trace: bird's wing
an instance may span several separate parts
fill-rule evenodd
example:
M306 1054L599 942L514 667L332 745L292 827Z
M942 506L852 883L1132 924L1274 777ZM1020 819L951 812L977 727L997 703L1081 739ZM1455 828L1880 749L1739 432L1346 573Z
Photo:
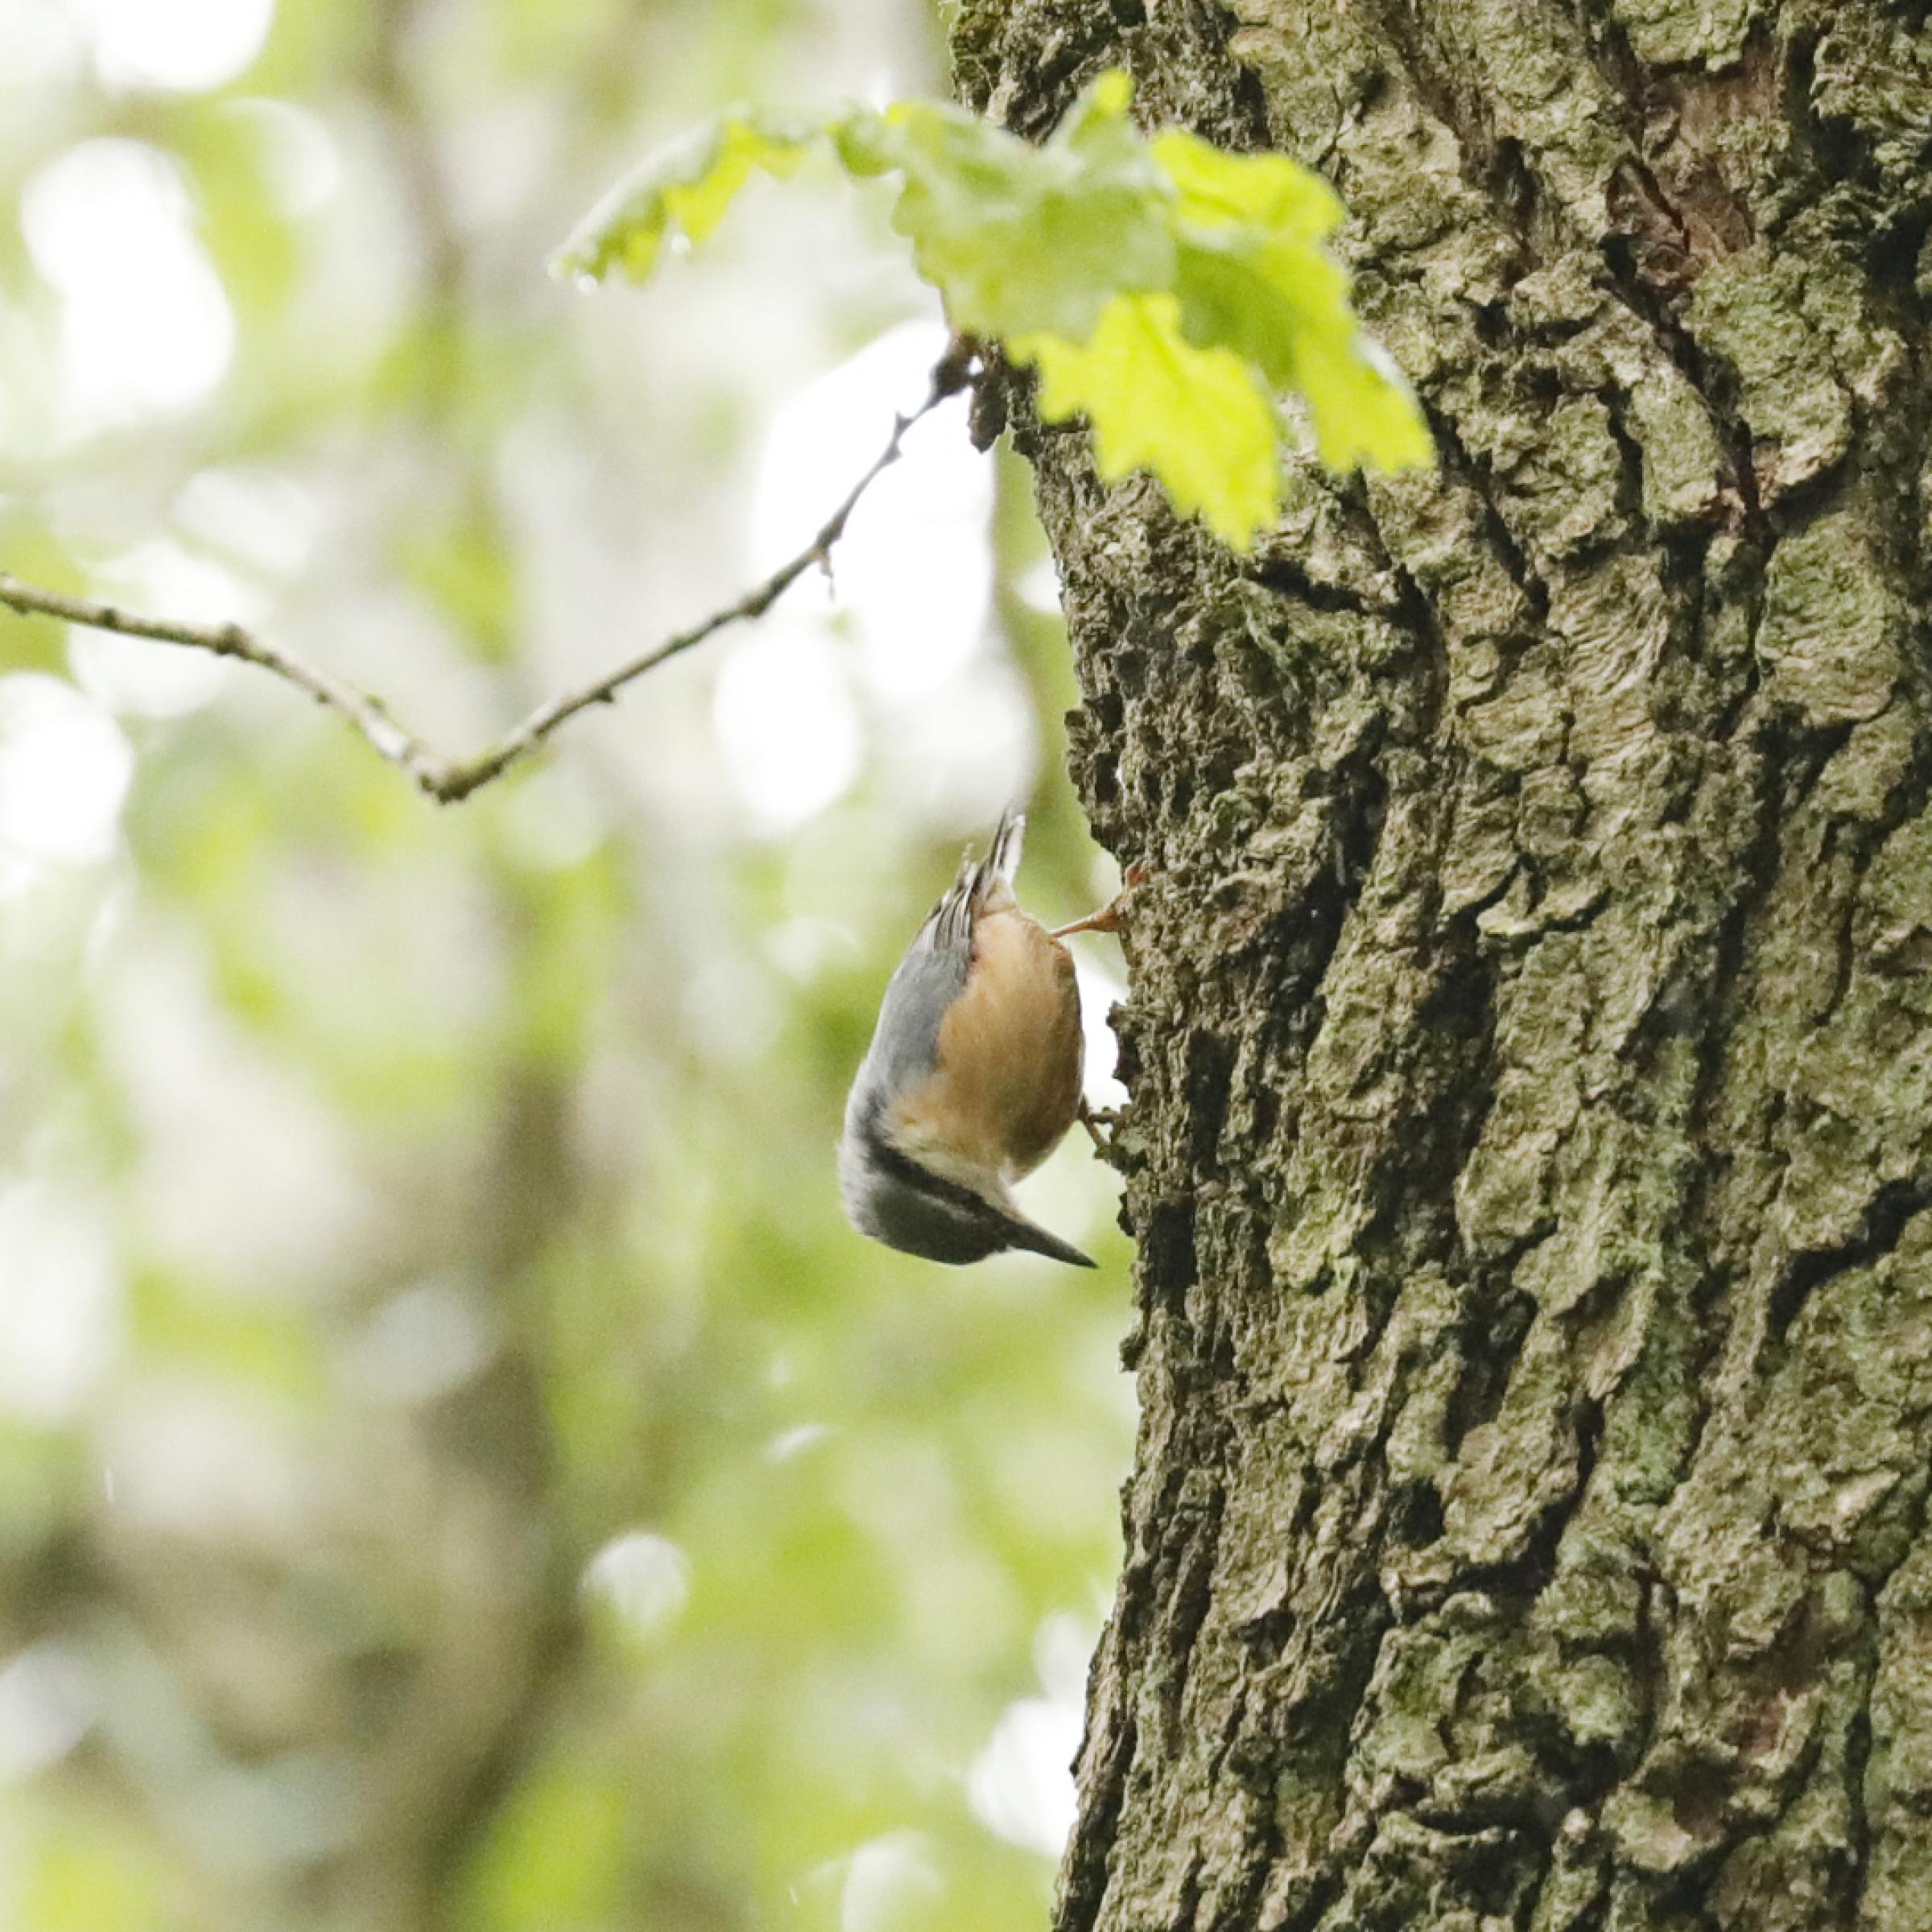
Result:
M1012 902L1012 881L1020 861L1025 826L1024 814L1010 808L1002 814L985 858L963 861L959 877L935 904L893 974L882 1000L878 1022L858 1086L901 1092L937 1065L939 1026L965 986L972 961L974 927L982 912Z

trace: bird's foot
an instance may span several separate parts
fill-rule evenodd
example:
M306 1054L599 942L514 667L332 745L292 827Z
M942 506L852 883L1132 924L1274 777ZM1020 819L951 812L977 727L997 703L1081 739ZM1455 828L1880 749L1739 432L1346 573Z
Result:
M1096 1151L1104 1154L1110 1150L1113 1136L1122 1117L1119 1109L1096 1109L1083 1098L1077 1117L1092 1141Z
M1149 877L1147 866L1137 863L1128 868L1121 889L1108 904L1094 913L1051 931L1051 936L1057 939L1082 931L1112 932L1117 931L1132 894Z

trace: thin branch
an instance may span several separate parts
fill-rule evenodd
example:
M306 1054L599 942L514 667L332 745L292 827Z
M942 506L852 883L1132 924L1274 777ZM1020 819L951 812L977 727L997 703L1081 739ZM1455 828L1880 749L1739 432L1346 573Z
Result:
M738 600L624 663L593 683L554 696L493 744L466 761L452 762L394 720L380 698L353 687L235 624L207 625L147 617L105 603L38 588L0 571L0 604L25 614L47 615L92 629L194 648L258 666L288 682L348 721L382 758L405 773L425 795L445 804L463 800L535 750L570 718L594 705L612 703L624 687L723 629L762 616L808 568L829 567L830 555L860 500L878 476L900 458L904 436L916 423L973 380L977 345L956 337L932 373L927 396L910 415L898 415L884 448L803 549Z
M381 700L232 623L211 625L150 617L97 601L71 597L31 584L0 571L0 604L26 614L42 614L114 634L196 648L260 667L282 678L347 720L383 758L404 771L427 793L438 797L450 768L430 747L395 721Z

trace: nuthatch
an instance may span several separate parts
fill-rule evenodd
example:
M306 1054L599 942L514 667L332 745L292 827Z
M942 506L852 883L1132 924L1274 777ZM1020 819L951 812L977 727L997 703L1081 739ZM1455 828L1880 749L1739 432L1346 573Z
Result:
M1010 1184L1037 1168L1083 1112L1083 1038L1073 960L1059 940L1063 932L1112 927L1113 907L1052 934L1019 907L1012 889L1022 851L1025 818L1010 810L1002 816L985 859L964 862L959 877L928 915L888 984L870 1046L855 1079L846 1107L838 1166L845 1212L857 1229L896 1249L947 1264L967 1264L1006 1249L1026 1249L1082 1267L1096 1265L1084 1253L1026 1219L1011 1197Z

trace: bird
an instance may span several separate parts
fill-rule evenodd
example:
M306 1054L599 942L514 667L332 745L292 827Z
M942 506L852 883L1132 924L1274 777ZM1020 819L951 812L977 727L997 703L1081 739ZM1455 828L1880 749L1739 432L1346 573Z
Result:
M1020 906L1013 890L1025 839L1025 815L1010 808L1001 815L984 858L964 857L958 877L923 923L886 986L872 1040L848 1093L837 1159L842 1200L848 1220L861 1233L904 1252L949 1265L965 1265L1007 1249L1027 1250L1074 1266L1094 1267L1091 1257L1026 1217L1013 1199L1010 1186L1044 1161L1076 1118L1089 1119L1082 1096L1083 1036L1073 959L1061 940L1075 931L1114 929L1121 902L1051 932Z

